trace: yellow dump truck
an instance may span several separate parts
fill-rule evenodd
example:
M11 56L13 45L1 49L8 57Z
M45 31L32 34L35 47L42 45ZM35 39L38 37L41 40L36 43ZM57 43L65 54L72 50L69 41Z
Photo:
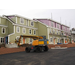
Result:
M48 47L47 46L49 43L48 39L45 38L45 36L33 36L21 35L19 39L18 45L20 45L21 36L22 37L27 38L31 38L35 41L32 42L32 46L27 47L26 46L25 51L28 53L33 50L33 51L40 52L44 51L48 51Z

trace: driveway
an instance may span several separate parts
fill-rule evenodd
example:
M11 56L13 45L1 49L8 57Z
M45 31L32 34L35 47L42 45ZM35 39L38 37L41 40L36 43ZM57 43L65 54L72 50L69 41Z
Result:
M75 65L75 47L71 48L63 49L60 50L56 49L57 50L53 49L49 49L49 51L47 52L37 53L35 52L27 53L23 51L24 52L20 52L8 54L0 55L0 65Z

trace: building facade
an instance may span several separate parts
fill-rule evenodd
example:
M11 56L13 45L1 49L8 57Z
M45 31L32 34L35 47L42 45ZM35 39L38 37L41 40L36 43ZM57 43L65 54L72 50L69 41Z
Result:
M63 43L63 44L71 42L70 41L70 35L71 35L70 31L70 27L67 26L53 20L49 19L34 19L34 20L43 24L47 27L47 31L46 29L47 32L47 36L43 31L44 35L46 35L47 39L49 39L49 43L52 44ZM44 31L43 27L42 30Z
M71 33L71 42L75 42L75 28L72 28Z
M47 39L49 39L49 43L51 44L64 43L69 43L70 41L70 37L69 39L70 34L70 30L68 26L64 25L50 19L33 19L33 20L17 15L2 15L4 16L0 17L0 44L2 44L9 43L7 44L11 43L15 43L15 40L19 40L20 35L25 35L40 36L46 36ZM26 43L31 44L33 40L34 39L28 38L22 38L21 41L20 45L21 44L22 44Z

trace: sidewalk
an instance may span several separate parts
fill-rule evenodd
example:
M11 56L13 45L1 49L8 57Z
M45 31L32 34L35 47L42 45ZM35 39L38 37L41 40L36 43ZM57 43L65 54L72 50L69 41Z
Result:
M49 44L48 46L50 50L51 48L57 46L70 48L71 47L75 47L75 43L71 44L63 44L57 45Z
M25 48L27 47L22 47L22 46L18 48L9 48L1 47L0 50L0 56L1 54L5 54L12 53L25 51ZM71 44L65 44L55 45L49 44L48 47L50 49L53 47L58 46L66 48L66 47L70 48L68 47L75 47L75 43Z

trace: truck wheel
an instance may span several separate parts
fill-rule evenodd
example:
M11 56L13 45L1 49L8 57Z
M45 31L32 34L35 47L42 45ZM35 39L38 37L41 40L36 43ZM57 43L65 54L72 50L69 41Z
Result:
M48 47L46 45L45 48L44 52L45 50L45 52L48 51Z
M25 51L28 53L30 52L30 48L26 47Z
M42 48L41 47L37 47L36 50L36 52L42 52Z

